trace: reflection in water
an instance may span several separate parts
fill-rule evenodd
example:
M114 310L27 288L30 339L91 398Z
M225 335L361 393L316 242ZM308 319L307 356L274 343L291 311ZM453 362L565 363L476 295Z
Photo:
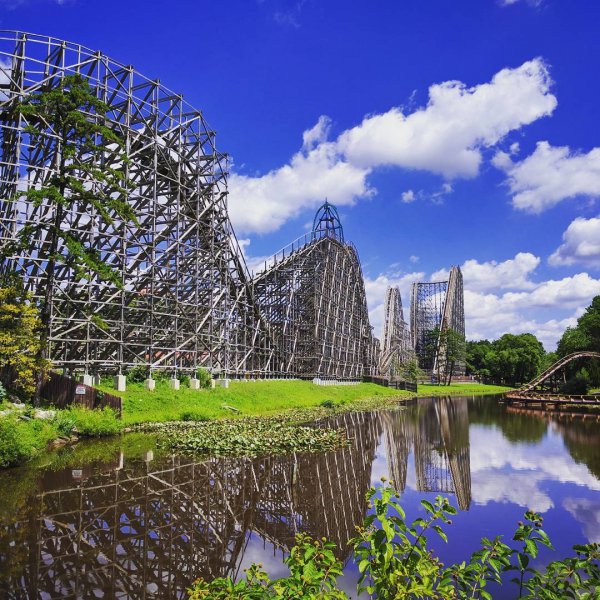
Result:
M546 424L529 415L509 415L494 400L420 399L403 409L370 413L351 413L331 419L326 425L346 429L353 442L350 447L323 454L297 454L249 459L216 458L199 461L180 456L158 457L146 451L143 459L125 459L117 446L99 465L80 468L76 461L59 470L21 469L3 473L0 491L0 590L8 590L8 598L182 597L193 578L238 575L249 541L263 540L266 546L285 551L293 545L295 534L301 531L336 542L340 559L347 559L347 540L355 535L355 525L361 522L366 512L365 494L370 485L378 448L385 449L386 471L402 491L413 479L418 492L454 493L459 507L466 511L471 503L471 467L469 421L506 430L506 439L522 436L526 441L538 436L538 423ZM599 428L579 428L554 422L577 461L582 459L597 475ZM594 507L577 498L564 505L571 514L592 514ZM414 463L415 479L409 478L410 455Z
M463 399L449 398L440 398L436 400L426 399L418 399L412 411L398 411L383 413L384 433L390 474L397 489L404 490L406 485L408 457L412 443L414 450L417 490L423 492L434 492L456 494L458 505L463 510L467 510L471 501L471 485L469 460L469 426L467 402Z

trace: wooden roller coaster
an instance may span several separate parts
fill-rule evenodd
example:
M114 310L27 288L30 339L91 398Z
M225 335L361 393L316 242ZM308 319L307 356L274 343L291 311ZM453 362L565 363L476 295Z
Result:
M547 408L555 407L560 408L568 405L589 406L600 406L600 394L575 395L558 392L557 376L568 364L583 358L600 359L600 353L591 351L580 351L568 355L560 359L527 384L516 390L506 393L504 399L511 403L538 405L543 405Z

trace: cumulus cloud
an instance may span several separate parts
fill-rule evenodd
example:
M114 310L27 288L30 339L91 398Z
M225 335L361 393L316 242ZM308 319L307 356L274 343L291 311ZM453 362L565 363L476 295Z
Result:
M540 141L531 155L521 161L513 161L506 152L497 152L492 163L507 174L507 183L512 195L512 203L515 208L528 212L538 214L554 206L564 200L577 197L595 198L600 195L600 148L595 148L586 154L578 153L567 147L553 147L546 141Z
M519 253L513 258L500 262L494 261L482 262L472 259L466 261L461 267L464 283L466 330L468 339L497 339L501 334L530 332L536 335L547 349L552 349L566 328L575 325L577 318L595 295L600 294L600 280L584 272L560 279L536 282L531 279L541 259L530 253ZM529 313L540 309L552 311L572 311L570 315L560 319L552 318L545 320L530 319ZM448 269L442 269L431 274L430 281L443 281L449 277Z
M508 6L516 4L519 2L522 2L531 6L537 7L542 5L543 0L499 0L501 6Z
M576 218L569 226L563 235L563 242L549 258L548 262L553 266L568 265L579 263L594 267L600 267L600 216L595 218L586 219L582 217Z
M402 193L401 198L402 202L406 203L410 203L412 202L416 199L416 195L412 189L411 189Z
M428 105L406 116L400 108L394 108L385 113L366 117L360 125L342 133L337 143L352 163L368 168L383 165L392 165L435 172L447 177L472 177L477 175L482 158L480 149L494 145L510 132L552 113L558 102L550 92L551 80L544 62L540 59L533 59L514 69L502 69L490 81L470 88L460 81L450 81L430 86Z
M294 155L289 164L274 170L260 177L254 177L233 173L229 179L229 211L236 231L262 233L276 230L288 220L296 216L305 208L315 208L326 198L337 206L353 204L358 198L371 196L374 192L367 184L366 178L370 171L353 165L344 160L337 149L336 144L329 142L321 142L311 149L304 148ZM310 143L315 143L314 127L307 136Z
M529 277L540 263L540 258L530 253L518 253L514 258L500 262L494 261L480 262L475 259L466 260L461 267L465 289L475 292L485 292L500 289L510 289L514 290L535 288L536 284L530 281ZM443 281L448 279L450 270L443 268L431 274L430 281Z
M232 220L238 231L263 233L274 230L306 208L315 208L325 197L339 205L348 205L373 195L377 191L368 185L367 178L374 169L385 166L424 170L439 174L448 179L459 177L474 177L479 171L483 149L494 146L509 133L553 112L558 102L550 90L552 82L545 64L541 59L533 59L514 69L507 68L496 73L490 82L468 87L462 82L450 81L430 86L428 105L405 114L403 109L395 107L382 114L369 115L358 125L343 132L334 140L328 140L331 124L329 117L321 116L315 126L304 132L302 148L285 165L260 176L253 176L233 173L230 178L230 209ZM452 186L447 182L431 199L452 192ZM414 199L417 194L409 189L402 198L406 201Z

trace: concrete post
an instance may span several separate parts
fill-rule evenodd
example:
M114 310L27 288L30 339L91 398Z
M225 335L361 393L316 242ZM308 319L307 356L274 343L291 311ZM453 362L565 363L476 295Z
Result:
M149 391L151 391L155 390L156 382L153 378L149 378L145 380L144 385L145 389Z
M210 382L210 387L211 389L215 389L216 387L216 381L215 379L211 379Z
M191 378L189 384L190 389L195 390L199 390L200 388L200 380L196 378Z
M223 379L219 379L217 380L220 386L224 388L229 388L230 384L230 379L225 378Z
M125 375L123 375L119 374L114 377L114 389L118 391L125 391L126 389L126 379Z
M170 385L171 389L175 390L179 390L180 388L180 383L179 379L175 378L171 378L170 381Z
M80 378L80 382L85 385L89 386L93 386L94 384L94 378L92 375L85 373Z

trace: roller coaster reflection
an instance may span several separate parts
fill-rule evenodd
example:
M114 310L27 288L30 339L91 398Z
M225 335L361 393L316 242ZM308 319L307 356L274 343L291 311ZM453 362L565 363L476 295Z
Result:
M33 597L87 598L92 597L184 597L186 588L198 575L208 578L238 574L249 539L257 539L285 552L293 545L295 533L302 531L336 542L340 558L346 558L347 544L366 511L365 493L371 484L373 462L383 440L389 471L400 491L406 487L409 452L414 448L417 489L456 494L460 508L468 509L470 498L468 415L466 399L417 400L416 410L346 414L326 424L345 428L353 442L350 447L331 453L286 455L251 459L216 458L198 462L186 457L124 461L116 452L114 461L99 469L80 469L44 474L36 490L0 527L0 589L8 590L8 598Z

